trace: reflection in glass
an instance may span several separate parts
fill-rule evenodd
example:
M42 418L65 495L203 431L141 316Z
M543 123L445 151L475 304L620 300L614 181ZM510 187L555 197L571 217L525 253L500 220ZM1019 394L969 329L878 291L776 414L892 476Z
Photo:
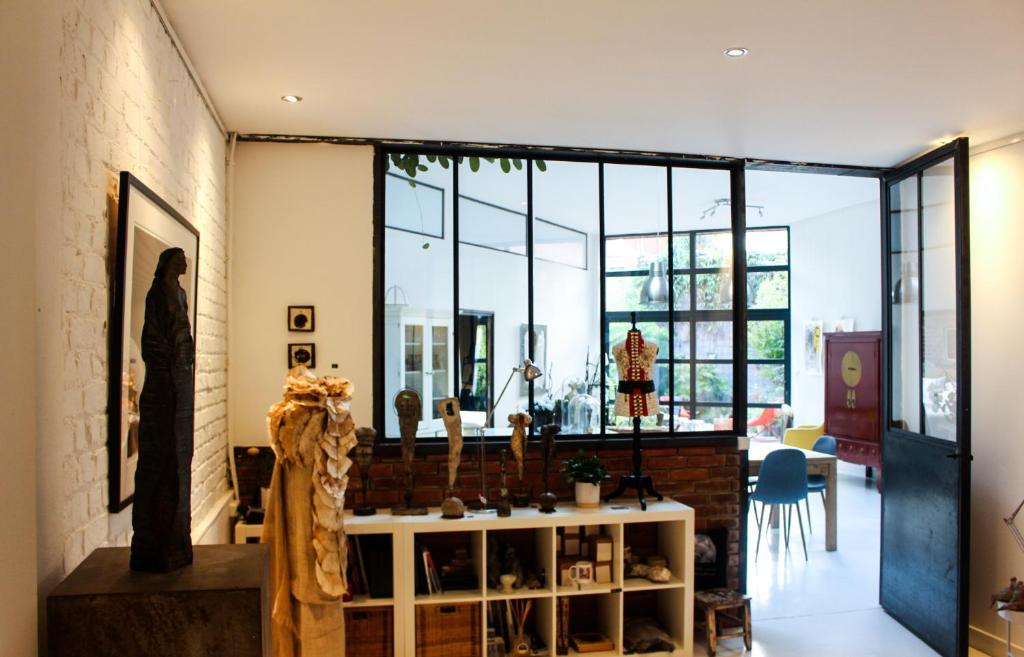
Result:
M921 377L919 357L920 333L919 324L920 298L917 177L915 176L890 187L890 230L891 252L889 258L891 291L892 341L892 427L919 433L921 401L919 384Z
M421 395L423 412L419 428L421 435L434 435L433 424L441 424L433 401L453 394L453 384L450 374L452 367L453 258L452 241L452 171L421 156L420 163L426 170L419 170L415 180L393 170L386 175L385 185L384 250L385 257L384 346L385 435L390 438L398 437L398 421L391 401L401 388L412 388Z
M923 362L921 385L925 421L924 434L948 440L956 440L957 388L956 266L955 237L954 186L952 160L924 170L921 183L922 203L921 241L922 250Z
M535 260L534 265L534 322L546 329L546 363L538 362L546 375L535 382L533 431L546 424L559 423L566 434L599 432L601 427L600 399L601 348L600 335L600 289L601 275L599 263L600 231L598 164L548 161L543 171L535 166L532 174L533 190ZM639 276L614 279L620 286L607 288L608 298L617 309L628 309L639 297ZM559 243L560 255L551 251L560 235L566 239ZM576 413L574 424L569 409L574 400ZM623 253L624 263L629 261L629 253Z
M457 354L460 405L465 398L468 407L479 408L482 396L488 403L497 397L493 381L504 381L510 372L528 356L529 339L524 340L529 322L528 303L527 221L526 211L527 193L525 168L505 171L497 163L480 160L478 169L474 172L468 158L458 164L459 188L459 296L460 316L489 317L493 353L490 360L494 365L487 384L490 389L483 396L474 374L479 371L477 331L460 329ZM494 411L492 435L511 435L506 418L512 413L529 410L529 386L516 376ZM479 413L463 417L463 429L481 424L484 418ZM538 365L545 370L543 359L538 359Z

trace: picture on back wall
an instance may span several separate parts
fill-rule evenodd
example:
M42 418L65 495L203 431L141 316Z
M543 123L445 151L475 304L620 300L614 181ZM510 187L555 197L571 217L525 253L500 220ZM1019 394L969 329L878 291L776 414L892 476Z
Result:
M173 248L183 249L185 258L185 272L178 281L185 294L192 334L196 335L196 295L198 276L199 232L177 211L130 173L122 171L119 178L114 276L112 282L110 314L110 364L108 402L109 508L112 512L121 511L132 503L135 490L135 474L138 462L140 407L140 396L145 384L146 370L142 355L142 336L147 296L162 253Z

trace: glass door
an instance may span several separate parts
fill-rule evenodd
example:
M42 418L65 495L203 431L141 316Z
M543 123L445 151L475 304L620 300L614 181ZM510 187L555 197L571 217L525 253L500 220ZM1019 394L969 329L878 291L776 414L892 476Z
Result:
M967 139L959 139L885 175L883 192L885 257L883 276L887 327L885 334L886 394L888 411L883 420L883 474L880 602L885 610L945 657L967 655L967 572L969 557L970 424L969 257Z

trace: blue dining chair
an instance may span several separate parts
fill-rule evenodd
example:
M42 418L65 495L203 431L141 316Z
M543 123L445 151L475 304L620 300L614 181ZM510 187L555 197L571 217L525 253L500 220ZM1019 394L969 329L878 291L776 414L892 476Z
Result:
M754 492L750 496L752 502L761 502L761 511L759 515L755 509L758 533L755 555L755 560L759 553L763 525L767 524L764 511L768 506L781 507L780 523L783 528L786 547L788 548L793 507L796 509L805 559L807 560L806 540L804 534L802 518L799 502L806 499L808 494L807 462L804 453L798 449L787 448L770 452L762 463ZM788 519L786 515L788 509Z
M805 505L808 517L808 531L813 534L811 523L811 516L809 506L809 498L810 494L816 492L820 493L824 507L825 503L826 477L823 475L813 474L808 476L807 480L808 496L805 500ZM837 449L837 443L834 437L827 435L821 435L814 443L812 447L812 451L828 454L835 456Z

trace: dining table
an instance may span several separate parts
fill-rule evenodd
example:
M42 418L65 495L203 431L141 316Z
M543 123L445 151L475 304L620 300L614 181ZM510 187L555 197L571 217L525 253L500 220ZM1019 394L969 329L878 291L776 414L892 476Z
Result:
M778 450L787 449L798 449L806 455L808 475L823 475L826 481L825 496L825 542L827 551L837 551L837 456L791 446L775 441L770 442L751 440L748 449L748 476L755 476L759 474L761 466L768 454ZM773 521L777 520L773 513Z

